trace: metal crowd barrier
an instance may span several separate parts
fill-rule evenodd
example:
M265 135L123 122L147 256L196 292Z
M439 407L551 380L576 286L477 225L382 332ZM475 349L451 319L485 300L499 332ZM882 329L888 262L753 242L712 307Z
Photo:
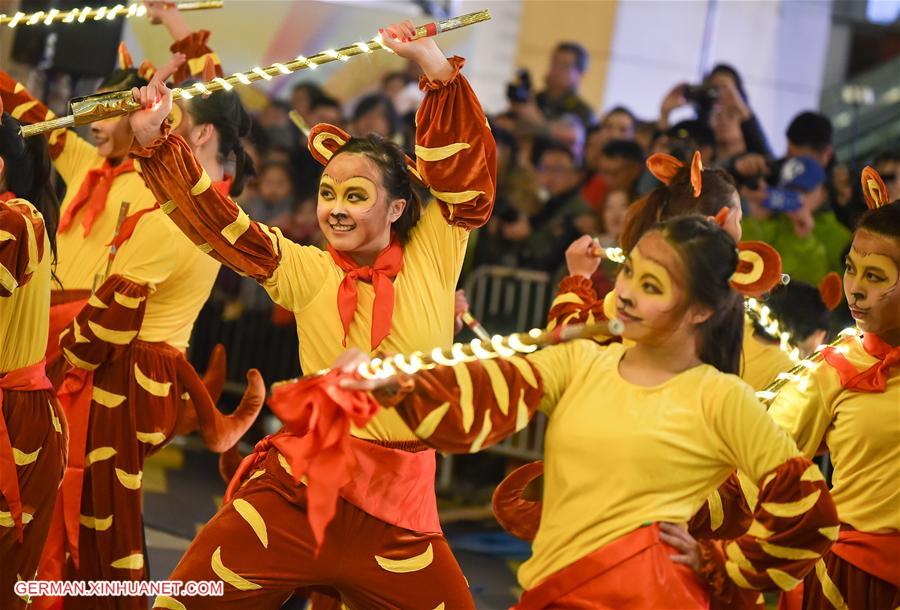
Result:
M493 334L504 334L544 326L555 288L551 283L551 275L545 272L498 266L483 266L475 269L466 279L463 286L470 304L470 312ZM541 413L537 413L528 427L501 442L486 449L489 452L524 461L542 460L544 439L547 418ZM453 455L446 455L441 463L438 478L438 489L447 490L452 487L453 475Z

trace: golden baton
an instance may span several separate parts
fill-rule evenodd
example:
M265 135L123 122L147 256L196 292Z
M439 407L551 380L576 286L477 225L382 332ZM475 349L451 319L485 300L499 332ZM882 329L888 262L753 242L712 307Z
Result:
M48 26L55 22L61 22L66 24L83 23L87 21L113 20L121 16L125 18L142 17L146 15L147 9L143 4L134 4L126 5L120 4L110 7L93 8L89 6L67 10L53 9L31 13L16 12L14 15L0 14L0 25L7 25L10 29L19 26L32 26L40 24ZM223 8L223 0L206 0L182 3L172 3L173 7L181 11L190 11Z
M353 56L370 53L379 49L391 50L382 44L381 35L367 41L359 42L337 49L328 49L310 57L299 56L295 59L284 63L275 63L265 68L256 67L246 72L236 73L224 78L218 77L205 83L197 83L185 88L175 88L172 92L174 100L187 99L223 90L230 91L237 85L248 85L255 81L268 80L306 69L314 69L323 64L335 61L347 61ZM22 136L28 137L62 128L67 128L125 115L140 109L140 104L134 101L130 91L117 91L73 99L70 103L71 115L22 127ZM491 18L488 9L416 27L414 39L425 38L485 21Z

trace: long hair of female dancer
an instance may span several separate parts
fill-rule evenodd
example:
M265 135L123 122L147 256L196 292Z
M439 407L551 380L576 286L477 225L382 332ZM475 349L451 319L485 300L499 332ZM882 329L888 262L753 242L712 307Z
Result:
M56 230L59 214L59 201L51 181L52 168L47 139L43 137L22 138L20 134L20 124L7 113L3 113L0 128L0 154L5 164L3 174L0 178L5 190L12 191L17 197L28 200L42 214L54 259L56 255Z
M738 265L738 251L733 238L713 221L698 215L677 217L654 226L650 230L659 230L672 247L680 254L686 271L691 303L706 306L714 312L711 317L699 325L698 354L701 360L723 372L735 374L739 372L744 323L743 302L741 295L732 289L729 282Z

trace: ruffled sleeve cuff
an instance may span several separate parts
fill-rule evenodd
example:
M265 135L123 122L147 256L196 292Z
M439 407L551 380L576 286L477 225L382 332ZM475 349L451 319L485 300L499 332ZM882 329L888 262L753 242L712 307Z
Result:
M134 138L129 153L130 157L135 158L151 158L160 147L167 141L171 131L171 127L167 119L161 126L160 133L158 137L153 140L150 144L145 147L140 144L136 138Z
M426 92L430 90L436 90L450 85L456 82L458 76L462 68L465 64L465 59L459 56L453 56L448 59L453 69L452 73L447 79L441 80L431 80L425 75L420 76L419 87L421 91Z

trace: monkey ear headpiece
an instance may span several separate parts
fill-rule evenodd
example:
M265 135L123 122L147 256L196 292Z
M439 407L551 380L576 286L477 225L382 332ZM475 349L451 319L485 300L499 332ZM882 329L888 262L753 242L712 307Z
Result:
M307 140L309 152L323 166L327 165L336 152L350 140L351 136L339 127L325 123L321 123L314 126L309 132ZM427 187L416 166L416 162L408 156L405 156L407 172L411 181L423 187Z
M780 254L771 245L757 241L743 241L738 244L738 266L729 283L734 290L746 296L758 297L770 291L776 286L782 283L782 266Z
M684 167L683 163L671 155L664 153L656 153L647 158L646 165L651 174L664 184L669 186L679 170ZM694 197L696 198L700 196L702 189L702 175L703 167L700 152L696 150L692 158L690 179Z
M665 153L654 153L647 158L646 162L646 166L653 176L666 185L670 185L676 174L684 165L683 163L673 156Z
M134 69L134 61L125 43L121 41L118 48L118 58L120 70L130 70ZM138 75L145 80L149 82L156 70L155 65L151 62L145 59L141 64L137 70Z
M743 241L738 244L738 266L730 281L731 287L736 291L746 296L758 297L770 291L776 286L783 282L782 263L779 253L773 247L766 243L758 241ZM721 227L725 224L730 211L729 207L723 207L715 217L709 218Z
M819 295L828 310L832 311L840 304L843 295L842 286L842 278L835 272L831 272L826 275L818 286Z
M120 69L125 70L133 69L134 66L132 57L125 43L126 42L120 42L118 49L118 60Z
M889 197L887 189L881 177L875 169L870 166L866 166L863 170L861 176L861 184L863 193L868 208L873 210L888 204L889 202Z

